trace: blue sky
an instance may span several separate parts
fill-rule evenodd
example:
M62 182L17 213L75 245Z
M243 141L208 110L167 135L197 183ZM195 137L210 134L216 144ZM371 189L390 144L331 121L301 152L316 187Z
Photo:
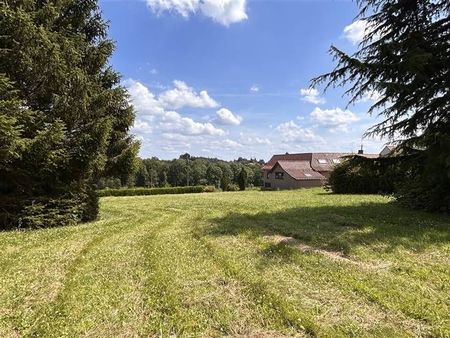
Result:
M353 1L308 0L102 0L100 4L104 17L110 21L109 35L118 44L110 63L123 75L123 83L129 90L137 115L132 131L142 143L141 157L157 156L164 159L170 159L188 151L192 155L233 159L240 156L267 159L274 153L320 151L356 151L361 143L361 136L376 120L365 112L378 93L370 93L357 104L346 107L347 98L342 98L342 89L330 90L323 95L322 88L308 89L310 79L332 69L334 65L328 50L331 43L348 52L354 51L364 32L364 21L356 20L357 8ZM366 152L379 152L384 142L367 138L363 141Z

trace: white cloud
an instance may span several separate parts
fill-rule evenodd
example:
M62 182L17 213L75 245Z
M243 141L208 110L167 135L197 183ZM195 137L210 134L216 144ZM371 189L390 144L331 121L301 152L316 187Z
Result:
M158 97L158 101L167 109L178 109L183 107L206 108L215 108L220 105L208 95L207 91L204 90L199 92L200 93L195 92L193 88L188 86L185 82L177 80L173 82L175 88L164 91Z
M217 116L217 123L227 125L240 125L243 119L241 116L234 114L229 110L225 108L221 108L216 112Z
M215 21L223 25L227 26L232 23L236 23L248 19L246 12L246 0L203 0L200 4L200 9L204 15L211 18Z
M252 85L250 88L250 91L253 92L259 92L260 88L256 85Z
M237 142L230 139L226 139L221 143L227 147L232 148L239 148L243 147L243 145Z
M177 132L184 135L208 135L221 136L226 134L222 129L216 127L212 124L208 122L206 123L197 122L190 118L181 116L180 114L174 111L167 111L164 115L160 124L160 127L164 130L173 132Z
M246 0L146 0L147 4L154 12L161 13L165 11L170 11L175 12L187 18L192 14L200 13L216 22L229 27L230 24L239 22L247 19L248 17L246 13Z
M148 122L140 120L141 119L136 119L132 128L133 133L134 132L143 133L145 134L152 133L152 128L149 124Z
M159 13L165 11L172 11L176 12L184 17L188 17L189 15L197 10L199 2L198 0L147 0L147 5L153 10Z
M268 138L252 137L247 137L246 141L248 145L249 144L266 145L271 145L272 143Z
M369 90L371 91L367 91L358 101L359 102L370 102L375 103L379 101L382 97L382 95L379 91L373 90Z
M153 93L151 93L149 89L141 83L134 80L130 79L123 82L125 86L126 86L132 102L135 107L141 115L160 115L164 113L164 109Z
M300 94L302 98L302 100L310 103L317 104L321 104L325 103L325 99L322 97L320 95L317 89L313 88L308 88L304 89L300 89Z
M344 37L348 40L353 44L355 45L361 42L364 38L367 26L367 22L364 20L357 20L352 23L344 28Z
M315 121L321 125L335 128L337 127L341 128L341 130L345 131L347 126L351 123L359 120L359 118L352 112L348 110L343 110L339 108L329 109L323 109L316 107L310 115L313 119Z
M146 86L139 82L134 80L128 80L123 83L127 88L132 102L137 112L137 117L133 130L140 134L152 132L152 128L144 119L153 121L153 125L157 126L162 130L185 135L197 136L198 135L211 135L218 136L225 135L225 131L216 127L211 123L207 122L205 123L197 122L190 118L182 116L177 112L164 109L169 104L160 96L157 98ZM201 96L192 97L193 90L180 81L177 81L178 88L188 88L186 95L181 95L174 101L173 105L178 106L184 100L190 99L194 101L201 100ZM171 94L164 97L167 99L176 97Z
M366 35L370 34L374 27L371 23L371 25L368 24L367 20L359 19L350 24L345 27L343 33L344 37L354 45L361 43L364 39ZM379 35L377 31L371 38L371 42L372 41L379 39Z
M280 133L283 140L287 142L316 143L322 143L325 141L320 136L316 135L312 129L308 128L304 128L298 125L294 121L290 121L281 124L276 127L276 130Z

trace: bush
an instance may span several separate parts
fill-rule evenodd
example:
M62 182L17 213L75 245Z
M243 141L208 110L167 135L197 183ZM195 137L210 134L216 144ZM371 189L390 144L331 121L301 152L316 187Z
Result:
M203 192L208 193L212 192L216 192L217 190L215 186L205 186Z
M97 191L97 195L100 197L113 196L128 196L151 195L176 194L197 193L207 192L211 192L211 187L197 186L187 186L183 187L177 187L155 188L136 188L114 189L106 189Z
M371 159L359 156L353 156L344 161L331 172L326 188L336 193L343 194L350 193L357 194L361 193L368 194L392 194L397 190L397 185L401 180L401 171L399 165L391 158L383 158Z
M97 184L98 189L117 189L121 188L121 180L118 178L100 178Z
M421 209L446 213L450 213L450 136L442 135L439 137L435 137L431 146L425 151L418 151L409 158L404 175L403 183L396 192L395 196L401 205L414 209Z
M327 187L335 193L345 194L366 193L373 194L377 193L393 195L401 205L413 209L419 209L450 213L450 159L443 150L444 146L440 144L435 149L431 148L426 150L406 149L402 155L392 157L369 159L358 156L350 157L331 172ZM450 140L448 146L450 149Z
M229 184L227 191L237 191L241 190L239 186L237 184L231 183L233 184Z
M9 229L28 228L45 228L61 226L77 223L83 221L91 220L96 218L98 208L97 195L91 194L68 195L61 198L37 197L30 198L16 197L4 197L0 198L0 229L5 230Z

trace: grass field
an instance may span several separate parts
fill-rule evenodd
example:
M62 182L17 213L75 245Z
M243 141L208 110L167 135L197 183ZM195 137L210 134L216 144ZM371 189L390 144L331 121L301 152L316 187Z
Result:
M110 197L101 199L101 219L93 223L70 227L33 231L0 233L0 337L135 337L164 336L201 337L230 336L259 337L312 336L327 337L352 336L401 337L406 336L450 336L450 221L448 217L404 210L380 196L348 196L330 195L319 189L295 191L269 192L252 191L248 192L131 197Z

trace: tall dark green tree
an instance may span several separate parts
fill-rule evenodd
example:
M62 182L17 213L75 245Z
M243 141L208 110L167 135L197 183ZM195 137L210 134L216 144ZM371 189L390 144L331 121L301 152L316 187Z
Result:
M2 207L0 211L0 227L17 226L50 226L96 218L98 208L93 184L99 176L119 176L123 182L127 181L136 165L136 155L139 145L129 136L128 131L134 120L134 112L127 99L127 93L119 84L120 76L107 65L114 48L113 42L107 38L107 25L101 17L96 0L63 0L41 1L16 0L12 1L0 1L0 163L0 198Z
M247 185L248 175L246 169L243 167L240 172L238 178L238 182L239 188L241 191L245 190Z
M366 25L365 37L355 54L349 55L332 45L331 53L337 62L335 70L312 80L313 86L325 82L330 86L344 86L350 98L350 102L354 102L369 92L379 92L379 99L370 108L369 113L377 113L383 120L366 133L370 136L374 135L383 136L395 141L401 150L398 159L405 169L404 180L397 194L400 200L411 206L429 209L450 210L450 204L450 24L450 2L446 0L358 0L360 11L358 19L364 21Z

